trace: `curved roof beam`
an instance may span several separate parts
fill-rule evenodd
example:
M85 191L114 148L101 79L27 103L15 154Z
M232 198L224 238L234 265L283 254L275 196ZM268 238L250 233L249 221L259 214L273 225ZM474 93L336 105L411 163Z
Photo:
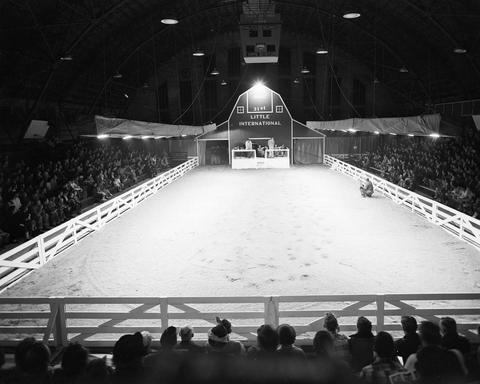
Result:
M152 33L146 38L142 40L135 46L130 50L124 58L120 60L118 65L115 68L114 72L117 71L133 56L148 43L152 40L161 35L164 33L164 32L176 27L165 27L161 29ZM217 5L213 7L204 9L199 12L192 13L186 16L178 21L186 21L196 16L209 12L214 9L219 9L227 7L232 5L232 3L225 3L221 5ZM108 85L113 81L113 78L110 78L105 81L103 86L94 99L88 111L88 114L91 114L97 103L101 95L105 90Z
M399 63L404 64L408 64L407 60L402 56L387 42L376 34L370 31L369 30L353 20L345 19L343 20L349 23L357 28L362 32L374 39L388 51L392 54L392 55ZM301 4L290 0L276 0L277 3L291 5L307 9L314 12L319 13L326 15L330 17L339 17L335 13L312 5ZM414 70L410 70L411 73L416 81L418 82L426 97L430 97L431 96L427 89L426 85L416 73Z
M453 46L453 48L462 46L454 36L436 19L430 14L417 5L414 1L410 0L401 0L406 4L414 9L428 19L447 39ZM472 67L475 71L478 77L480 77L480 67L476 63L467 51L467 56Z

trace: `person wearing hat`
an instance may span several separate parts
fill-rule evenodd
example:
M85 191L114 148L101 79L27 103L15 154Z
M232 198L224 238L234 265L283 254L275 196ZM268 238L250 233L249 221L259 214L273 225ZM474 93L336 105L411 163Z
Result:
M217 325L210 330L208 334L208 341L205 348L207 353L217 353L229 355L239 355L244 353L245 351L243 344L237 341L233 341L229 339L229 333L231 333L231 324L227 319L221 320L217 317Z
M180 339L181 337L181 342L174 346L174 350L178 352L187 353L203 353L204 349L200 346L193 342L192 339L194 335L194 329L190 326L185 326L180 329L179 333Z

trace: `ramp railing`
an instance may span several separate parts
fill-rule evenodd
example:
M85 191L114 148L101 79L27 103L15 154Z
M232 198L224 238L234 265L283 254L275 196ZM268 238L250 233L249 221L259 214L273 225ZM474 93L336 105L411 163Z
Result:
M324 155L324 163L333 169L342 173L350 176L356 180L364 181L368 177L372 182L376 191L391 199L397 204L405 206L426 219L430 222L441 227L445 230L457 237L471 244L475 247L480 250L480 220L467 215L452 208L399 186L371 173L328 155Z
M438 321L442 316L453 316L457 321L459 332L471 338L475 338L480 315L480 293L457 293L452 294L403 294L284 296L226 297L137 297L123 298L99 297L0 298L0 345L12 346L24 337L33 336L51 345L64 346L70 341L78 341L89 347L112 347L122 334L145 330L152 333L156 342L167 325L182 326L187 324L195 326L195 340L206 340L208 330L216 325L216 316L229 319L233 325L232 338L251 342L255 341L257 328L265 323L277 326L282 323L288 323L295 327L299 344L310 344L316 331L323 329L323 320L326 312L333 312L339 320L341 332L354 333L357 316L365 316L371 320L376 331L384 330L401 335L401 315L411 315L420 320Z
M62 252L76 244L88 235L100 229L104 226L122 215L175 180L181 177L187 172L198 166L198 158L194 157L181 164L121 194L38 236L0 255L0 290L4 289L28 273L40 267Z

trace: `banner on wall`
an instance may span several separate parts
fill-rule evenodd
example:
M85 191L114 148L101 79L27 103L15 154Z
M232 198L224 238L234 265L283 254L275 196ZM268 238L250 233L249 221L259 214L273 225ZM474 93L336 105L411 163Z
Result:
M115 118L109 118L97 115L95 118L95 123L97 131L97 135L107 134L113 137L117 136L121 137L127 135L138 136L179 137L183 135L189 136L194 135L196 136L205 133L212 131L216 129L216 124L212 124L200 126L178 125L155 123L132 120Z
M413 134L417 136L426 136L439 133L441 118L440 114L423 115L404 117L382 118L375 118L369 119L355 118L343 120L329 121L307 121L307 126L312 129L319 130L350 131L358 131L385 134L392 133L402 135Z

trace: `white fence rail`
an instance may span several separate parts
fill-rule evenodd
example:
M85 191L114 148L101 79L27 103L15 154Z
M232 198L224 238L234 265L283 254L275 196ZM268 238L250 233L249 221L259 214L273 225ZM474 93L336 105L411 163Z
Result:
M475 247L480 250L480 220L474 218L445 205L389 182L382 178L359 168L328 155L324 155L324 163L333 169L350 176L357 180L364 180L368 177L372 182L376 191L393 200L394 202L405 206L426 219L430 222L441 227L450 233L463 240L471 244Z
M282 323L289 323L295 327L299 344L310 344L315 332L323 328L323 319L326 312L333 312L338 317L342 332L349 333L355 331L356 318L361 315L370 318L376 331L384 330L395 333L401 331L400 317L406 314L415 316L419 321L424 319L438 321L441 316L452 316L457 320L459 332L473 339L480 315L480 294L387 294L383 295L348 295L241 297L180 297L176 298L156 297L114 298L103 297L81 298L62 297L48 298L0 298L0 345L11 346L26 336L33 336L51 345L62 346L71 341L78 341L89 347L111 347L122 334L143 330L151 331L156 340L168 325L181 326L188 324L194 325L197 340L206 339L208 330L215 325L216 315L231 320L233 324L233 338L251 342L255 340L257 327L265 323L275 326Z
M133 208L138 204L198 165L198 158L194 157L179 165L149 180L102 204L97 206L70 220L0 255L0 291L30 272L40 267L63 251L78 243L81 239L104 226L109 222L119 217L127 211Z

